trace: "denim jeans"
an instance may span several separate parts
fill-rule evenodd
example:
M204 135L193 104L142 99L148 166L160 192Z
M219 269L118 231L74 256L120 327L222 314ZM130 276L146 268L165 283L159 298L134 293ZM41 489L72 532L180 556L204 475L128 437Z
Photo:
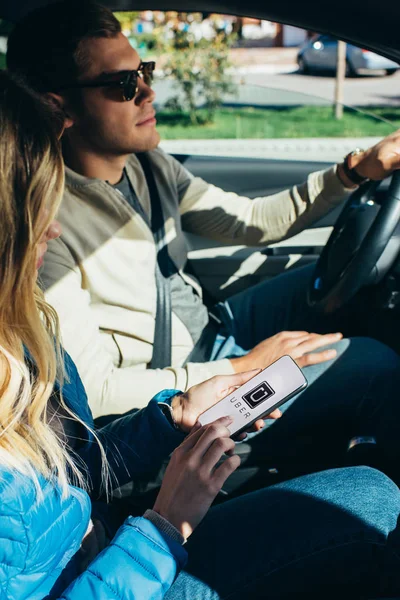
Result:
M186 544L189 556L188 564L165 596L165 600L220 600L287 599L320 599L369 598L400 594L400 542L397 522L400 512L400 492L396 485L379 471L365 467L353 467L312 474L242 496L212 508Z
M306 472L345 464L347 444L354 436L373 436L377 442L378 466L399 482L400 450L399 426L400 422L400 360L396 353L378 341L366 338L345 339L334 345L338 353L336 359L303 369L309 383L306 390L281 407L284 416L277 421L267 421L264 430L257 435L251 434L248 440L252 450L248 465L268 462L272 468L293 462L309 466L298 471ZM307 306L306 291L313 268L305 267L280 276L242 292L217 307L223 326L214 345L212 359L243 355L261 341L283 330L305 330L322 333L340 331L340 315L328 317L315 313Z

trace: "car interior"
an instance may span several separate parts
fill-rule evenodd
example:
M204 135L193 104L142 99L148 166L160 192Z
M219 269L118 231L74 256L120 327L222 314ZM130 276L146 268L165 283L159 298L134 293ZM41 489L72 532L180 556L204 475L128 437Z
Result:
M379 184L367 183L354 193L344 205L334 210L299 235L264 248L221 245L205 238L188 234L190 268L200 281L208 304L225 298L247 287L291 269L312 263L316 265L314 280L309 292L309 300L316 310L328 312L339 310L349 302L356 302L359 307L359 322L355 324L355 333L367 334L383 341L400 353L400 172ZM140 0L101 0L113 10L164 10L203 11L256 17L297 26L319 33L325 33L374 51L400 63L400 39L398 33L400 5L390 1L377 13L375 4L359 0L326 0L323 11L318 0L306 0L300 3L293 0L260 2L256 0L233 0L228 4L215 0L157 0L151 3ZM273 194L304 181L309 173L332 166L329 158L319 160L225 156L208 156L175 152L175 156L192 173L219 187L251 198ZM1 0L0 17L14 22L30 8L45 4L45 0Z
M335 277L342 281L330 282L332 287L342 287L343 275L348 282L345 301L341 296L340 306L358 296L362 310L360 330L384 341L400 352L399 319L400 278L398 261L399 237L395 209L385 221L385 232L379 209L387 198L390 181L384 181L377 189L374 185L364 197L349 201L346 222L346 234L341 236L340 260L335 269ZM113 10L148 9L161 10L208 11L261 18L303 27L316 32L325 33L374 51L393 60L400 61L400 44L395 26L398 9L393 2L377 15L374 8L358 0L339 0L328 5L323 13L318 8L316 0L310 0L300 5L292 0L260 4L257 0L244 3L236 0L227 7L216 0L211 3L200 0L183 3L179 0L160 0L152 5L138 1L133 4L127 0L107 0L102 2ZM210 240L189 234L190 268L201 281L208 304L224 298L242 289L290 269L317 261L330 235L337 235L338 229L331 233L343 208L339 207L310 228L292 238L265 248L249 248L241 246L220 246ZM310 172L331 166L332 162L322 156L319 160L289 160L282 158L203 156L174 152L175 156L194 174L219 187L250 197L272 194L304 181ZM372 265L371 272L350 285L349 278L353 277L354 258L365 238L372 222L381 234L374 237L376 264ZM34 7L45 4L45 0L15 1L4 0L0 10L0 16L12 22ZM321 293L312 300L316 310L336 311L340 305L321 302ZM357 241L345 247L354 235ZM348 20L349 11L358 18ZM388 235L388 220L392 233ZM343 216L339 227L343 229ZM257 94L264 94L261 87Z
M338 207L308 229L291 238L264 248L254 248L237 245L222 245L203 237L187 234L187 241L190 251L188 268L201 282L206 303L210 305L243 289L291 269L312 263L316 264L314 288L309 290L310 302L316 310L330 312L341 309L346 303L355 302L358 308L359 322L353 324L352 334L370 335L383 341L400 353L400 259L400 228L399 223L400 190L395 177L378 185L368 183L351 196L345 207ZM292 0L261 4L254 0L245 3L236 0L228 7L215 0L211 3L200 0L183 3L179 0L161 0L151 5L138 0L134 5L128 0L104 0L103 4L114 10L146 9L163 10L206 11L263 18L305 28L314 32L325 33L374 51L393 60L400 61L400 44L394 23L399 10L393 2L377 15L374 9L359 0L338 0L321 13L315 0L308 0L300 6ZM331 157L322 155L318 160L305 158L295 160L282 157L260 158L255 151L253 156L208 156L178 151L171 152L192 173L219 187L251 198L273 194L304 181L309 173L332 166ZM13 23L31 9L46 3L46 0L15 1L5 0L0 7L0 16ZM286 103L299 103L299 93L290 100L287 92L254 86L251 95L258 105L268 104L271 94L282 94ZM354 19L343 18L350 12L358 17ZM396 128L389 123L388 134ZM321 281L326 284L321 290Z

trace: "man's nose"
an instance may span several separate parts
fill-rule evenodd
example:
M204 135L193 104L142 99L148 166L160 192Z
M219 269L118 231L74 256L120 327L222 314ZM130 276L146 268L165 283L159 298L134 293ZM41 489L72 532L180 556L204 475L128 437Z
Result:
M139 88L136 96L134 100L135 104L139 106L145 102L153 102L156 95L154 89L149 86L140 78L138 84Z

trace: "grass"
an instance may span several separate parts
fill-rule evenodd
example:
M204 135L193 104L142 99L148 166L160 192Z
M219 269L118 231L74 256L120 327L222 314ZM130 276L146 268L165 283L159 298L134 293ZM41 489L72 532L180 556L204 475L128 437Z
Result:
M377 120L372 116L349 109L345 109L343 118L339 121L334 118L332 107L323 106L296 106L290 107L250 108L232 108L224 107L218 110L213 123L195 125L191 124L189 116L182 113L161 111L157 114L158 130L163 139L260 139L283 138L326 137L349 137L384 136L400 127L400 107L382 107L368 108L368 112L382 119L387 119L390 123ZM199 116L203 121L206 113L199 109Z

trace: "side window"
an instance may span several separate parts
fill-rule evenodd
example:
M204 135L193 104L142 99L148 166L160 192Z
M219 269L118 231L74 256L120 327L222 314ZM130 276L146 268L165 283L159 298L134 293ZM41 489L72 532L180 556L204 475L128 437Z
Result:
M295 159L306 155L313 160L338 160L356 145L364 146L400 127L400 109L395 105L400 78L399 65L383 57L348 44L346 50L346 79L344 83L344 111L341 119L335 118L334 109L337 41L330 35L311 32L269 22L225 15L147 11L134 14L129 22L128 13L118 13L126 33L143 58L156 60L157 67L155 83L157 116L163 147L173 153L250 156L268 158L285 157Z
M307 156L312 159L338 160L355 145L364 146L400 127L400 109L397 102L400 77L399 65L370 51L347 44L343 102L345 106L342 119L335 119L334 108L337 42L332 36L256 19L214 14L144 11L116 13L125 34L144 60L155 60L157 65L154 84L158 125L163 147L173 153L249 156L266 158ZM0 68L4 68L7 37L12 25L0 20Z
M6 66L6 61L7 39L8 35L11 30L12 26L11 24L4 20L0 19L0 69L4 69Z

